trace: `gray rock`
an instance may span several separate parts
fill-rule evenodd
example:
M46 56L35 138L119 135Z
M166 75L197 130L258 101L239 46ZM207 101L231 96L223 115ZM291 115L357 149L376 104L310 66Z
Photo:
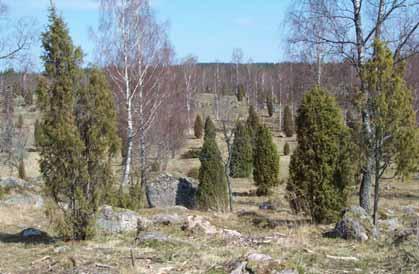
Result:
M182 230L187 231L194 233L199 233L204 232L202 233L210 235L221 234L223 230L218 229L208 221L208 220L201 216L188 216L184 225L182 226Z
M403 213L407 216L417 216L417 211L419 210L415 207L411 206L404 206L402 209Z
M23 238L38 237L40 237L44 235L46 233L38 229L34 228L28 228L26 229L25 229L20 232L20 236Z
M178 205L183 206L190 209L195 207L195 199L198 183L192 179L184 177L182 178L178 178L169 174L162 174L153 181L147 184L146 189L148 200L149 198L150 206L153 207L163 208L172 207Z
M279 271L275 271L271 274L296 274L300 273L296 270L292 269L287 269Z
M70 247L66 246L59 246L54 249L54 253L60 254L61 253L65 253L69 251L70 251Z
M33 187L33 185L29 183L24 180L18 178L10 177L5 177L7 178L2 178L0 181L0 187L5 188L21 188L32 189Z
M42 208L44 205L44 200L40 195L34 194L10 194L12 195L7 195L5 199L1 203L10 206L31 206L35 208Z
M177 214L159 214L152 217L152 222L155 224L171 225L176 224L183 224L186 220L186 218Z
M132 231L136 231L137 227L137 223L141 223L145 228L152 223L152 222L146 218L140 216L133 211L125 209L117 208L113 208L110 206L103 206L99 211L96 218L96 225L98 230L111 234L116 233L122 233Z
M146 232L139 234L136 239L137 244L138 243L142 243L150 241L165 242L170 241L170 238L166 235L159 232Z
M259 209L264 210L274 210L275 208L272 204L271 202L264 202L259 205Z
M371 218L363 208L356 206L343 210L341 220L337 222L335 228L331 231L325 233L324 236L329 237L337 237L349 240L354 239L360 241L365 241L370 238L376 238L378 231L374 229L373 223Z
M252 253L248 255L247 258L248 261L252 260L253 261L268 261L272 260L272 257L268 255L259 253Z
M247 262L239 262L234 268L234 270L229 273L231 274L247 274L249 273L246 269Z
M384 230L386 232L393 232L400 228L401 226L397 218L393 218L391 219L383 220L379 220L378 224L379 224L380 229Z

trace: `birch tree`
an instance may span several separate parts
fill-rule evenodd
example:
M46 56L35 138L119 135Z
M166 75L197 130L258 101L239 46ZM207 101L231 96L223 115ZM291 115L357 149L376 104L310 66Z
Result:
M166 70L169 61L167 53L171 48L166 35L165 26L157 21L148 0L101 0L101 15L99 31L101 33L98 42L102 58L102 65L107 68L108 74L115 86L114 91L124 98L123 109L126 114L126 155L123 162L123 173L120 186L128 185L132 167L134 144L138 142L138 150L142 188L144 187L147 177L147 164L146 135L157 115L159 109L165 98L159 80Z
M197 58L193 56L187 56L182 63L182 69L185 86L185 94L187 114L188 132L190 136L192 133L192 123L191 119L192 111L192 99L193 95L196 91L197 86L195 82L197 78L197 70L196 66L197 62Z

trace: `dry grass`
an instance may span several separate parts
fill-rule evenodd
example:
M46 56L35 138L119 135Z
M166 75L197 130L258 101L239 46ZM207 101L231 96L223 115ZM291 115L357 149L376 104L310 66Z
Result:
M153 231L158 231L178 240L179 244L153 242L141 245L134 245L134 233L110 236L98 234L94 240L83 242L66 242L56 239L55 243L47 244L43 243L33 244L5 241L25 227L37 227L54 236L42 210L30 208L0 207L0 273L74 273L75 269L79 272L95 273L226 273L226 265L242 258L251 252L258 252L270 255L288 267L296 268L301 273L418 273L419 242L408 245L396 246L389 240L371 241L364 243L334 239L323 238L321 234L332 227L298 223L297 220L304 220L305 216L296 216L292 214L284 197L284 184L278 186L271 197L258 197L254 195L255 189L252 179L233 179L234 212L225 214L174 209L143 209L138 212L144 216L151 216L157 213L187 215L202 215L209 219L212 224L220 228L232 229L238 231L246 238L272 237L270 243L252 243L235 239L224 239L220 237L189 233L182 230L179 225L157 226L149 229ZM381 203L382 212L390 212L395 216L401 216L405 206L414 206L419 211L419 191L418 180L407 183L387 180L383 182L383 193ZM192 148L199 148L203 141L188 137L185 146L168 165L168 172L177 175L185 175L189 169L199 166L199 159L180 159L182 154ZM280 138L278 132L274 131L274 140L280 152L287 141L295 148L295 138ZM286 179L288 175L289 156L281 156L280 168L281 179ZM273 227L265 226L254 222L255 218L275 220L284 224ZM359 261L345 261L328 258L327 255L338 256L355 256ZM28 166L30 176L37 176L36 154L33 154L33 163ZM276 210L260 210L259 205L267 200L275 204ZM218 142L221 151L225 152L226 148L218 133ZM352 204L357 204L356 188L351 199ZM131 249L135 259L135 266L131 266ZM275 119L263 117L273 123Z

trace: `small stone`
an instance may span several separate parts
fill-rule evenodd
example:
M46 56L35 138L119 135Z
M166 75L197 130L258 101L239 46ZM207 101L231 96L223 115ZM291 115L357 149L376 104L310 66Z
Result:
M225 238L241 238L242 236L243 235L239 232L234 230L224 229L223 228L222 233Z
M263 203L259 205L259 209L264 210L274 210L274 207L271 202L263 202Z
M61 253L65 253L69 251L71 249L67 246L59 246L54 249L54 253L60 254Z
M220 233L220 231L207 220L204 217L200 216L188 216L186 221L182 228L184 230L196 233L197 232L205 232L203 233L208 234L212 235Z
M249 272L246 270L246 266L247 262L240 262L234 269L234 270L229 273L232 274L246 274Z
M258 261L268 261L272 260L272 257L268 255L259 253L252 253L247 256L248 261L249 260Z

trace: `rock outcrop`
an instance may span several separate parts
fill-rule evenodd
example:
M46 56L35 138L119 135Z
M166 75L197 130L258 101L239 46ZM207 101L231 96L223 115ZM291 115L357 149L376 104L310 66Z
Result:
M118 208L114 208L110 206L103 206L99 211L96 218L96 225L97 229L103 232L111 234L118 233L122 233L132 231L136 231L138 223L141 223L142 226L146 227L152 224L152 222L146 218L139 215L133 211L125 209Z
M16 206L20 207L21 206L25 206L37 208L42 208L44 204L44 200L40 195L36 194L30 194L26 193L20 194L22 193L17 193L15 194L10 194L6 195L4 199L0 203L1 204L9 206Z
M147 184L146 188L147 196L149 200L151 207L163 208L177 206L175 205L183 206L189 209L194 208L195 204L195 199L198 183L191 178L183 177L179 178L166 173L159 176L154 180Z
M333 230L325 233L324 236L328 237L337 238L342 238L347 240L351 240L365 241L371 238L375 238L378 236L376 231L373 225L372 219L363 208L357 206L349 208L343 210L341 219L337 223Z
M11 177L8 177L0 179L0 187L8 189L15 188L32 189L33 187L33 185L26 181L18 178Z

